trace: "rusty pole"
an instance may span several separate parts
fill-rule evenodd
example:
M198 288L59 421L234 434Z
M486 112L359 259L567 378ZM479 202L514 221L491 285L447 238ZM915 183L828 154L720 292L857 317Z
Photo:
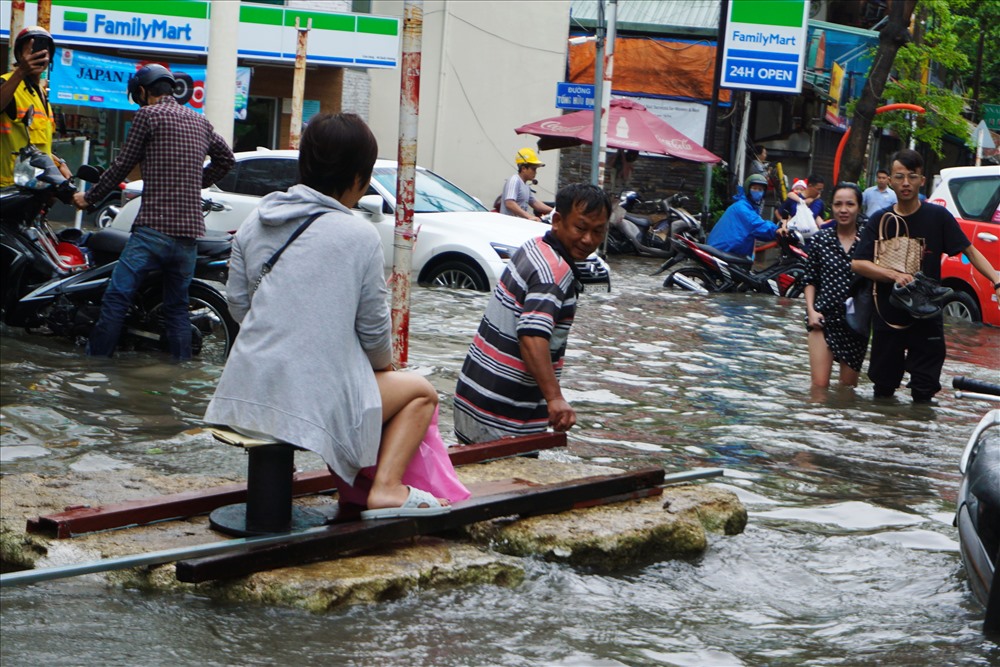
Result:
M421 44L423 21L423 0L406 0L404 4L398 156L393 263L393 269L390 281L392 300L393 359L397 368L405 368L408 358L408 346L411 258L414 242L413 223L414 184L417 149L417 138L419 107L419 91L421 60Z
M9 40L8 43L9 48L8 69L13 70L15 61L14 46L16 37L24 27L25 0L12 0Z
M311 29L312 18L308 19L305 29L300 27L300 19L296 16L295 25L297 32L297 41L293 85L292 103L289 140L290 149L298 149L301 136L304 89L306 70L306 58L308 38L308 33Z
M37 25L50 32L51 16L51 0L38 0L37 13Z

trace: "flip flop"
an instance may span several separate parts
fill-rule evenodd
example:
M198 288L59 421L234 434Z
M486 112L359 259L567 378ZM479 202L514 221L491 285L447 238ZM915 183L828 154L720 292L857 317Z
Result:
M452 508L448 505L441 505L437 499L430 493L410 486L408 496L404 504L398 507L364 510L360 514L362 520L430 516L434 516L450 512Z

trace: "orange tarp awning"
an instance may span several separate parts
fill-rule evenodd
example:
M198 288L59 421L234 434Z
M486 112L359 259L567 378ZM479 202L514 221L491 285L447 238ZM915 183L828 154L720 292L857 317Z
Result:
M711 101L716 47L706 42L686 42L647 38L618 37L615 42L612 88L616 91L638 94L707 101ZM581 45L571 45L569 52L569 81L575 83L593 83L596 46L592 41ZM728 89L721 89L718 96L721 102L729 102L731 93Z

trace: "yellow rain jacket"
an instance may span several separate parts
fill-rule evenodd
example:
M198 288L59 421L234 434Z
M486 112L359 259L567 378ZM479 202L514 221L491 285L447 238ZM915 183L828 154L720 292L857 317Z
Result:
M52 139L54 131L54 120L51 109L45 96L39 88L22 81L15 91L13 99L6 109L0 110L0 187L11 185L13 181L13 170L17 152L29 142L29 133L31 143L46 153L52 155ZM34 106L34 113L30 130L26 128L21 119L30 106ZM8 72L2 79L6 82L13 72Z

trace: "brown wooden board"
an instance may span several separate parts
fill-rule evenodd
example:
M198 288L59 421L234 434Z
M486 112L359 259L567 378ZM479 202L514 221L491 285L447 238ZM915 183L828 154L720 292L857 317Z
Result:
M352 522L332 525L322 531L287 544L253 549L234 554L181 561L176 564L177 580L190 583L243 576L260 571L327 560L344 552L371 548L414 536L431 534L498 517L512 515L532 515L556 513L590 505L596 500L604 498L625 499L647 495L664 480L664 469L654 467L619 474L585 478L551 485L535 486L487 496L477 497L456 504L450 513L435 516Z
M199 491L186 492L96 507L75 507L27 521L27 532L62 539L91 532L141 525L204 514L223 506L246 501L246 482L241 482ZM457 466L566 446L566 433L545 433L503 439L482 443L450 447L448 451L453 464ZM296 473L293 483L293 496L301 496L331 491L335 488L331 475L325 470Z

